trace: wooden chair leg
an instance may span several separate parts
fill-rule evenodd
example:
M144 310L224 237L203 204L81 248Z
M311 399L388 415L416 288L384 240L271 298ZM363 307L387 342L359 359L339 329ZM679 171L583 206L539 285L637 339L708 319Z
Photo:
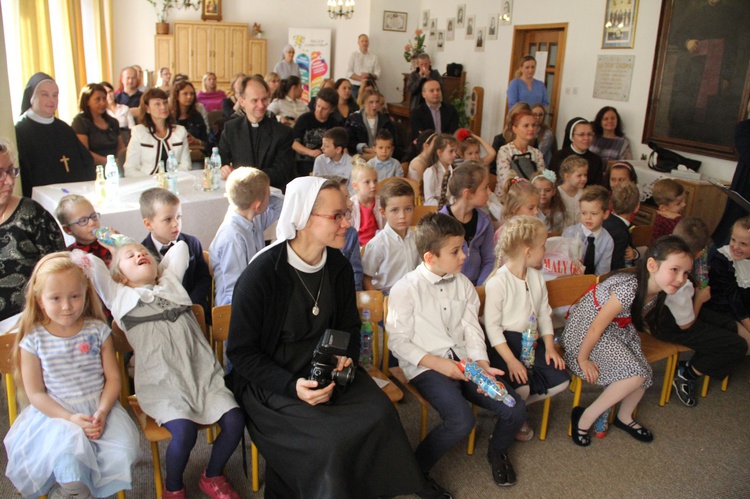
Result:
M544 441L546 438L549 417L549 413L551 401L551 397L544 400L542 419L539 437L540 440Z
M252 470L251 469L252 488L253 492L259 492L259 465L258 461L259 457L258 449L254 443L251 443L251 456L252 464L251 462Z
M701 395L704 399L707 395L708 389L710 381L710 376L706 375L704 375L704 380L702 388Z
M575 386L573 403L573 407L579 406L580 401L581 392L582 386L582 379L574 375L571 379L575 381ZM568 436L572 436L572 424L569 424Z
M119 491L117 494L118 499L124 499L126 498L125 491Z
M421 417L420 438L420 442L426 438L427 428L427 424L428 408L422 405L421 412Z
M726 376L722 382L721 389L722 391L726 391L728 387L729 376Z
M477 425L475 421L475 424L469 436L467 452L468 455L473 455L475 446L476 434ZM476 405L472 405L472 410L474 414L475 420L476 420L478 413Z
M152 460L154 471L154 479L156 491L156 495L157 499L162 499L163 484L161 472L159 453L158 444L157 442L151 442L151 446Z
M667 369L670 374L670 382L668 389L666 390L665 403L669 403L671 396L672 391L671 388L671 382L674 378L679 358L679 354L675 354L668 359Z
M675 358L676 354L667 358L667 365L665 369L665 374L660 397L659 406L663 407L666 403L668 399L667 396L668 392L671 391L672 382L674 375L674 371L673 367L676 367L677 362Z

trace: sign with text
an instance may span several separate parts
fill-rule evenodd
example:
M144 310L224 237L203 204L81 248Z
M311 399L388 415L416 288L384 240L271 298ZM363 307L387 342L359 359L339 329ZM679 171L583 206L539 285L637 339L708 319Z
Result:
M635 56L631 55L598 55L595 81L593 95L594 98L618 101L628 101L630 90Z
M324 80L330 76L331 47L331 29L292 28L288 29L289 42L295 49L295 61L299 66L303 89L302 101L308 102L315 97L322 86Z

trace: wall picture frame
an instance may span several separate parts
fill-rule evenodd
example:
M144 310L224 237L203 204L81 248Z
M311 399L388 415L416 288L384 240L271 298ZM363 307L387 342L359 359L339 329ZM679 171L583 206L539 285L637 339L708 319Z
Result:
M734 130L737 122L748 118L750 95L750 46L747 42L746 18L748 6L741 2L695 2L691 0L665 0L662 5L654 65L642 142L652 141L667 148L736 161Z
M504 0L502 3L502 10L499 16L499 24L506 25L512 25L512 16L513 0Z
M606 0L606 4L603 30L602 49L606 49L627 48L632 49L634 45L639 0Z
M445 37L446 35L446 41L452 41L454 40L456 25L456 18L452 17L447 19L446 24Z
M222 0L204 0L201 5L202 10L201 19L205 21L205 20L214 21L222 21Z
M429 25L430 15L430 10L423 10L422 13L421 23L421 27L423 31L426 31Z
M465 38L471 40L475 39L477 26L476 25L476 14L471 16L467 16L466 23L466 29Z
M408 13L404 12L391 11L385 10L383 14L383 23L382 27L383 31L406 32L407 29Z
M466 19L466 4L460 4L457 6L456 27L459 28L464 28Z

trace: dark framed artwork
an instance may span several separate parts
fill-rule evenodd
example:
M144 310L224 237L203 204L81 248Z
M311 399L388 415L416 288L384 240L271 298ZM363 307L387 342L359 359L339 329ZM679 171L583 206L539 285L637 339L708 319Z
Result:
M643 142L653 141L665 147L731 160L736 159L734 144L734 128L737 122L748 117L748 102L750 91L750 30L746 29L750 21L750 11L745 0L663 0L657 45L644 130Z
M222 0L204 0L202 4L202 14L201 19L203 20L222 21L221 9L222 11Z

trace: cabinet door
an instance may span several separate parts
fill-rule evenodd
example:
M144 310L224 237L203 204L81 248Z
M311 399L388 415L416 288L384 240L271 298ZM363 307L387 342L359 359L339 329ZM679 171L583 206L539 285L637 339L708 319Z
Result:
M209 57L209 67L211 71L215 72L218 82L227 82L230 78L230 48L231 43L230 36L230 28L223 26L217 26L213 28L213 44L211 45Z
M201 82L204 74L209 71L212 65L211 56L213 41L213 27L197 25L194 28L194 41L195 53L193 59L193 66L189 75L192 82ZM200 84L195 88L201 88Z
M175 23L174 48L174 59L175 63L174 72L191 75L192 66L191 62L194 54L193 41L193 26L185 24Z
M171 73L175 71L174 53L174 39L173 35L155 35L155 69L158 78L158 73L162 67L166 67L170 69Z
M249 41L249 66L248 70L249 74L259 74L264 75L266 74L267 40L263 39L251 38Z
M231 38L228 63L230 68L228 74L230 80L236 74L241 72L244 73L247 71L247 49L248 29L245 27L233 27L230 34Z

